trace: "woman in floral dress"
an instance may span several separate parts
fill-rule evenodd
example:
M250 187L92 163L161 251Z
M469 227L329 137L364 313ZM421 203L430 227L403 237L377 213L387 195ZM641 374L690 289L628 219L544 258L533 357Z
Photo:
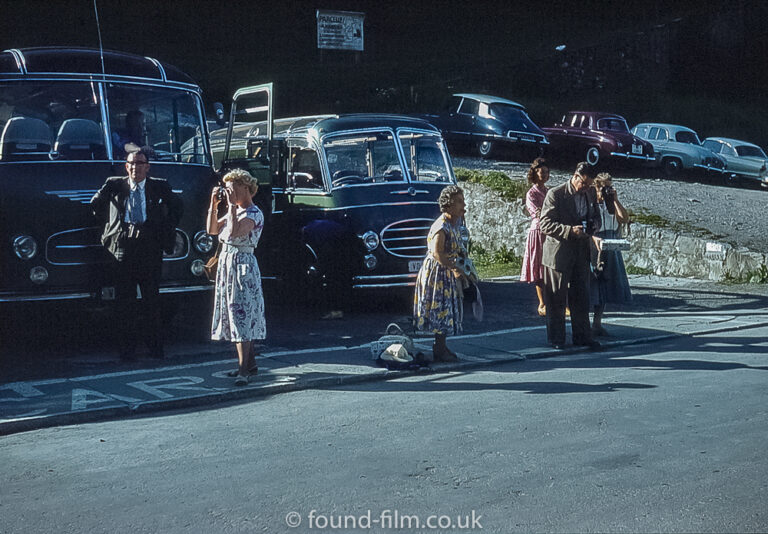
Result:
M464 250L461 244L460 229L465 212L465 204L463 192L458 186L452 185L443 189L438 200L442 214L431 226L427 239L428 251L417 277L414 300L414 313L415 323L418 330L434 334L433 354L436 361L455 361L458 356L447 348L446 340L447 334L456 334L461 331L463 316L463 300L460 285L461 272L457 268L457 260Z
M256 373L253 341L266 339L266 326L260 272L254 253L263 228L264 218L262 212L254 205L252 198L258 187L256 181L247 171L236 169L226 174L223 179L225 188L215 187L212 193L207 221L207 232L212 235L218 235L221 246L217 272L211 337L215 340L228 340L235 343L239 365L237 372L230 374L236 376L235 385L247 385L249 376ZM220 191L223 192L227 210L224 217L217 219Z
M529 168L527 178L531 186L526 195L526 207L532 219L527 236L520 281L535 284L539 303L538 308L538 313L541 317L546 315L546 309L544 304L543 291L544 290L541 264L543 239L539 226L539 220L542 206L548 190L545 184L549 179L550 173L546 160L542 158L536 158Z

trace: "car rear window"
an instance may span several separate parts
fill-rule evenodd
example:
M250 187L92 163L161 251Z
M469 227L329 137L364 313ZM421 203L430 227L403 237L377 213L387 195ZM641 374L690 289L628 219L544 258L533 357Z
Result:
M675 134L675 141L682 143L687 143L697 145L701 144L697 136L694 132L680 131Z
M759 147L753 146L744 145L735 147L737 154L742 157L757 157L766 158L765 153Z
M626 123L623 119L613 118L604 118L599 120L598 119L597 128L599 130L606 130L622 132L630 132Z

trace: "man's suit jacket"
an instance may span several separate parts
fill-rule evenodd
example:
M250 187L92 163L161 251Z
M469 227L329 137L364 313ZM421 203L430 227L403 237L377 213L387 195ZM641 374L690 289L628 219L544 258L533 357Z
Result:
M141 230L145 234L142 238L150 253L156 253L161 256L163 250L170 252L173 248L175 237L175 228L179 221L183 212L183 206L177 195L173 193L166 180L146 177L145 198L146 218ZM130 185L127 177L110 177L90 201L94 213L105 225L101 240L106 249L120 262L123 258L127 235L124 223L127 201L130 194Z
M541 210L540 225L541 234L545 235L542 253L542 265L561 272L569 272L577 262L586 267L590 258L590 238L578 238L572 234L572 226L582 226L582 222L586 219L590 233L599 231L600 219L599 211L595 207L596 196L593 188L589 188L586 193L587 207L587 214L585 218L578 215L575 199L575 194L568 189L569 181L548 191Z

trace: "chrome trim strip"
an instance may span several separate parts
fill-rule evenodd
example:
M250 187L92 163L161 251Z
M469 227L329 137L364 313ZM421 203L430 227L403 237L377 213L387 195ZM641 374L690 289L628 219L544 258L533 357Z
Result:
M385 275L378 275L358 276L354 276L352 280L356 281L381 280L401 279L406 278L416 278L418 273L405 273L407 274Z
M97 245L58 245L53 248L58 249L77 249L98 248L103 248L103 245L99 244Z
M413 190L409 189L409 190L394 191L390 191L390 194L395 195L400 195L407 194L413 196L417 194L427 194L430 192L426 190ZM441 183L446 183L444 182L438 182Z
M100 73L37 73L20 77L23 75L9 75L13 77L6 77L10 73L3 73L0 77L0 82L10 81L15 82L44 81L80 81L89 82L96 78L100 81L107 82L159 87L176 89L193 92L200 95L202 91L197 85L184 82L170 81L165 83L155 78L146 78L134 76L120 75L113 75L107 74L106 78Z
M19 49L10 49L6 50L12 54L22 75L26 75L27 73L25 58Z
M158 291L162 294L172 294L190 292L206 291L214 289L214 283L209 284L193 286L169 287L161 287Z
M383 288L406 287L415 287L415 281L411 282L394 283L374 284L355 284L351 287L354 289L366 289Z
M611 152L610 155L616 157L620 157L628 159L637 159L647 161L655 161L656 157L654 156L640 155L623 153L619 152Z
M727 172L728 171L724 168L713 167L708 165L697 164L693 164L694 167L700 168L704 170L711 171L713 171L723 173Z
M388 242L399 241L413 241L411 240L422 238L422 236L410 236L408 237L388 238L387 240ZM426 239L426 236L423 236L424 239Z
M145 56L145 58L154 64L160 73L162 79L164 83L167 83L167 77L164 69L158 60L155 59L151 57Z
M115 164L124 164L126 160L118 159L102 159L100 160L42 160L20 161L0 161L0 165L25 164L68 164L75 163L102 164L106 163L114 165ZM177 162L167 161L151 160L150 162L152 166L162 165L189 166L210 168L210 165L190 162Z
M392 252L393 251L401 251L417 249L426 249L427 247L426 243L423 245L416 246L396 247L388 247L387 250L394 255L397 255ZM418 239L414 237L413 239Z
M101 124L105 138L105 147L107 156L109 160L113 160L114 157L111 133L111 125L109 121L109 109L104 87L104 83L97 83L99 90L99 105L102 116L102 124Z
M22 295L16 296L0 296L0 302L30 302L39 301L62 300L85 299L94 297L95 293L69 293L67 294L35 295L27 296Z

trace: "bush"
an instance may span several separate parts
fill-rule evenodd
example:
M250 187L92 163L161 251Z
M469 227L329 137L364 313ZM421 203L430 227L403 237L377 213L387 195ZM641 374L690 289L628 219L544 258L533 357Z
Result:
M458 167L454 169L457 180L472 183L481 184L495 191L499 192L504 200L513 201L520 199L524 200L530 186L526 181L512 178L506 173L499 171L486 171L472 170Z

